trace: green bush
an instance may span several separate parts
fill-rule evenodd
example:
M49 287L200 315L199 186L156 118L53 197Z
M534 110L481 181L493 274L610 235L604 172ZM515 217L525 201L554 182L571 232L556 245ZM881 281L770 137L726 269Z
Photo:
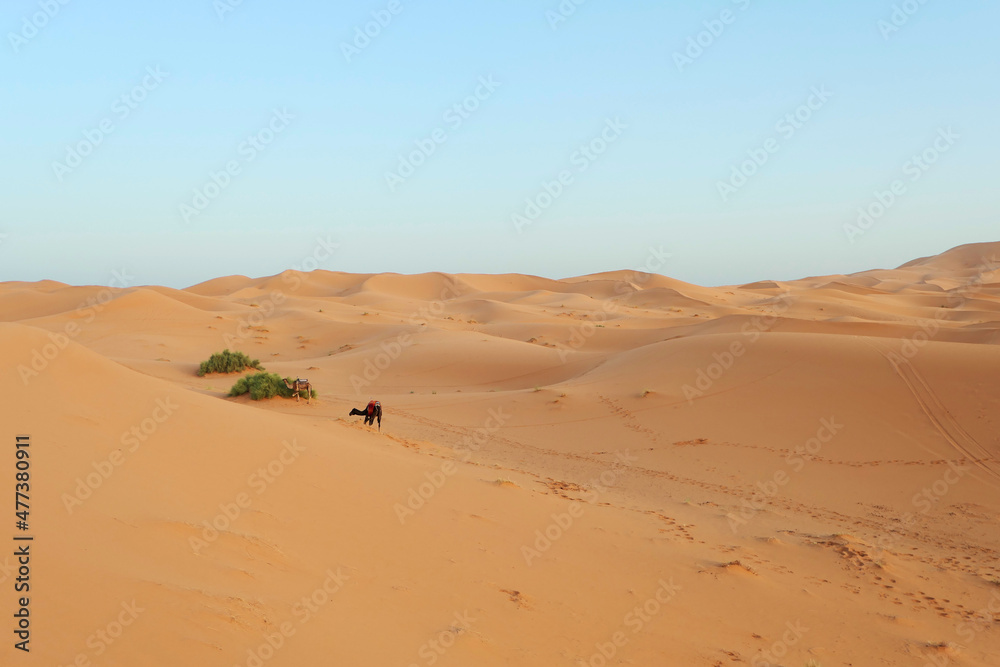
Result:
M213 354L208 360L201 363L198 372L199 377L211 373L227 373L240 372L247 368L251 368L263 371L259 361L250 359L247 355L241 352L232 352L227 349L222 352Z
M286 398L294 397L294 391L286 386L283 379L278 374L263 372L239 378L230 390L229 395L234 397L249 393L252 400L260 400L280 396ZM310 398L304 389L299 392L301 398ZM311 398L317 398L316 389L310 389ZM293 378L286 378L290 384Z

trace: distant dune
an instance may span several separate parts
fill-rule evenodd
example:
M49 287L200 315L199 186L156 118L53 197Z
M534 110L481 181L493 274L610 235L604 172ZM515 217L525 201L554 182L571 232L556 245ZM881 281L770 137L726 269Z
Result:
M286 273L268 277L224 276L181 290L152 286L118 289L53 283L0 283L1 401L8 432L32 437L33 628L30 662L5 641L0 664L166 665L478 665L823 665L1000 665L1000 633L982 614L1000 602L1000 242L962 246L891 269L707 288L663 276L617 271L557 280L525 275ZM319 394L312 402L227 396L238 375L197 377L197 364L225 348L246 352L273 373L308 379ZM347 415L373 397L385 408L380 432ZM95 639L114 630L124 608L141 609L111 642ZM13 498L12 455L0 489ZM12 614L10 580L0 606ZM0 556L0 584L10 576Z

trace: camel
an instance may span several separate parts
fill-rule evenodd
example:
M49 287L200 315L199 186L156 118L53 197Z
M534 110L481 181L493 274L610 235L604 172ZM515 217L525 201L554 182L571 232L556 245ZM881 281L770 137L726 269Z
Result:
M348 416L365 416L364 424L368 425L374 425L377 418L378 423L378 428L380 432L382 413L382 408L379 401L371 400L366 407L367 408L362 410L356 409L352 409Z
M296 379L291 385L287 379L282 379L286 387L293 390L297 403L300 398L300 391L306 391L307 403L310 403L311 393L311 386L308 380Z

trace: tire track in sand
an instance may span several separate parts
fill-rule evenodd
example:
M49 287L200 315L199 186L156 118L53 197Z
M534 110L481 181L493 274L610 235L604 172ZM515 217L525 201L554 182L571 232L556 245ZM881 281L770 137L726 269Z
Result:
M924 377L910 361L891 351L886 351L881 342L877 343L868 339L861 339L885 358L916 400L922 411L943 438L975 465L995 480L1000 480L1000 473L991 466L997 462L989 451L978 442L958 421L950 412Z

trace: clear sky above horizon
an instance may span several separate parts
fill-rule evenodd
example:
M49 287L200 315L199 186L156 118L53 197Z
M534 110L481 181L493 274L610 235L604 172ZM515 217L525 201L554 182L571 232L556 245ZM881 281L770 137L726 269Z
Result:
M0 175L4 208L0 223L0 280L53 280L106 285L123 269L139 283L184 286L227 274L268 275L293 267L359 272L515 272L557 277L648 266L651 248L670 255L657 272L698 284L724 284L891 267L965 243L1000 240L995 180L1000 152L1000 6L980 0L893 0L785 3L738 0L681 3L585 1L487 2L380 0L358 2L194 0L146 4L113 0L8 0L2 6Z

